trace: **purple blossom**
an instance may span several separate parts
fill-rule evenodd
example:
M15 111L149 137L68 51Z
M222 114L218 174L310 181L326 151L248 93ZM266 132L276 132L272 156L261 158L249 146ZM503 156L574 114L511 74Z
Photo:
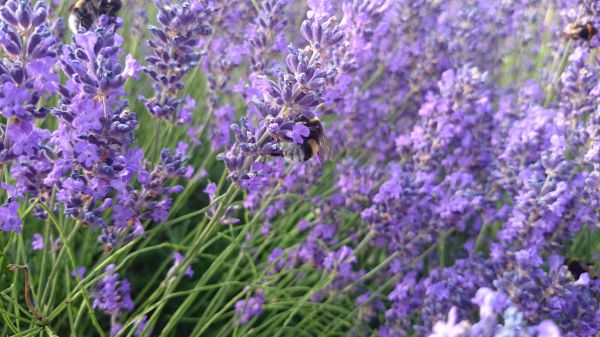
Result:
M22 231L22 223L18 213L19 209L19 203L15 201L7 202L0 206L0 229L5 232L14 231L18 233Z
M76 142L73 148L75 152L77 161L85 167L90 168L95 161L99 160L99 147L94 144L88 144L84 142Z
M252 111L257 112L257 124L247 118L242 119L240 125L234 124L231 127L237 142L225 153L219 154L218 159L223 160L230 173L230 178L244 189L258 191L268 182L264 171L256 170L254 164L260 156L283 156L282 143L301 143L302 136L307 134L307 128L298 122L303 118L313 118L316 114L316 109L323 100L324 84L329 80L334 80L337 70L324 56L328 48L332 48L341 42L343 35L334 17L321 16L304 21L301 30L306 41L310 43L310 47L299 49L291 44L286 57L285 71L273 70L273 78L263 75L256 75L256 85L264 94L248 98ZM309 25L315 32L319 32L318 36L307 35ZM268 12L274 8L267 3L264 9ZM262 42L255 45L264 46L265 41Z
M18 88L14 82L5 82L2 86L2 92L6 94L2 98L0 98L0 105L4 106L3 112L3 116L7 118L13 117L24 118L28 118L27 111L24 107L31 98L30 94L28 90L24 88Z
M87 270L88 269L84 266L79 266L81 267L77 267L75 270L71 271L71 276L76 277L83 278Z
M133 310L133 302L130 293L130 285L128 281L120 278L119 274L114 272L115 266L116 265L112 264L105 268L104 272L107 274L96 284L93 296L94 300L92 306L94 309L98 309L109 315L117 317L117 318L125 312Z
M174 262L173 266L169 269L168 274L172 274L179 265L183 262L184 258L185 257L178 252L174 252L172 256ZM183 274L189 277L193 277L194 273L194 272L190 266L189 265Z
M311 0L297 6L288 0L241 1L156 0L156 24L148 26L149 39L144 39L146 16L128 20L128 36L120 36L121 18L101 16L92 28L63 43L64 24L44 1L2 0L0 10L0 115L0 176L0 230L20 232L24 225L52 217L82 224L98 235L106 253L144 234L153 222L167 222L180 193L203 190L211 205L203 216L229 228L243 238L240 249L261 268L267 267L265 275L235 274L250 285L241 291L230 318L245 331L262 331L266 294L273 298L273 317L318 282L319 292L308 294L317 315L324 309L323 331L335 325L354 336L374 336L581 337L594 336L600 329L600 284L592 268L578 277L570 273L561 254L582 255L589 262L595 259L588 240L600 222L600 64L594 49L600 46L600 34L588 40L565 37L564 27L577 21L600 27L599 0L559 0L540 8L539 1ZM109 266L93 291L93 307L109 315L111 336L135 323L141 326L131 334L139 335L148 318L123 320L133 308L130 284ZM324 130L342 160L322 166L312 160L294 164L284 157L311 135L305 120L322 116ZM218 198L220 185L202 179L218 173L218 166L211 167L213 151L218 151L230 181L245 190L242 199ZM168 140L160 128L150 144L139 143L135 108L142 104L161 126L169 122ZM145 57L143 65L122 50L132 38L149 42L139 50ZM352 327L329 319L338 305L353 307ZM167 279L182 265L184 256L174 251ZM44 249L44 237L35 233L31 249ZM307 317L302 309L285 323L291 326ZM187 86L188 79L205 83L197 88ZM82 277L86 268L80 267L70 273ZM142 90L143 75L147 77L149 90ZM183 274L192 278L194 271L188 266ZM58 240L45 249L59 250Z
M472 325L466 320L462 321L458 324L456 307L453 307L448 314L448 322L441 321L436 323L430 336L471 336L494 337L516 336L531 337L540 337L544 336L561 337L560 329L551 321L547 320L542 321L539 325L533 325L527 326L523 320L523 316L515 307L510 307L504 311L489 311L483 307L489 306L488 300L480 303L481 308L480 321ZM493 301L492 297L502 294L486 289L482 289L488 298ZM497 318L501 313L503 317L503 324L498 324Z
M456 307L453 307L448 314L448 320L445 322L437 322L433 328L433 333L428 337L456 337L465 336L468 330L468 323L464 321L460 322L458 320L457 310Z
M190 107L185 107L186 99L179 98L174 94L184 88L183 77L197 66L203 54L198 41L213 33L209 21L214 10L211 6L205 6L203 2L185 0L177 3L163 0L156 0L155 4L158 10L157 19L159 26L148 26L153 38L147 42L152 54L144 60L148 63L141 69L154 80L152 84L155 96L149 97L142 97L146 108L152 115L173 122L177 120L183 123L191 122L191 115L184 110L191 111Z
M217 186L216 183L212 182L208 184L207 185L203 191L205 193L209 196L210 200L212 200L215 198L217 190Z
M0 185L2 188L0 191L5 191L7 197L4 203L0 207L0 229L5 232L14 231L20 233L22 229L22 224L21 219L19 215L19 200L22 199L22 195L13 187L5 183L1 183Z
M2 14L0 18L0 45L4 52L0 65L0 85L2 89L0 96L1 115L7 120L0 128L0 166L11 166L14 171L15 185L20 192L30 192L35 195L48 192L41 182L51 161L51 151L47 145L49 131L35 127L35 119L44 119L49 113L45 100L55 94L58 87L59 80L53 66L56 60L56 46L57 40L47 26L47 15L48 10L44 1L4 1L1 8ZM8 201L2 207L2 229L18 228L20 223L15 216L16 204L11 205Z
M294 143L298 144L302 144L304 142L304 138L308 137L310 133L310 132L309 128L304 125L300 123L296 123L293 127L293 128L290 134L290 137Z
M216 118L211 128L212 138L211 147L216 150L224 147L230 145L231 141L230 129L230 125L234 122L235 116L235 111L233 107L229 105L225 105L220 107L214 111L214 115Z
M34 233L33 235L32 248L34 250L40 250L44 249L44 239L42 235L38 233Z
M237 318L238 323L243 325L249 323L253 319L261 315L263 311L263 307L265 298L262 290L257 290L254 295L246 299L237 301L235 304L235 310Z
M59 118L60 122L52 140L60 155L47 183L59 185L59 200L65 204L65 213L86 223L98 226L103 230L99 240L111 248L121 236L138 234L143 231L138 223L132 221L133 226L124 223L133 217L117 222L115 229L101 217L103 211L118 204L122 211L126 201L121 197L113 198L114 194L124 194L122 189L139 172L142 153L128 147L134 140L133 132L137 124L134 113L128 109L126 103L122 99L124 82L132 73L125 74L120 62L122 38L115 32L119 27L119 22L109 22L105 16L99 20L96 30L76 34L73 44L63 46L60 60L63 71L68 78L66 85L61 87L62 99L59 106L52 111Z
M125 69L124 67L123 73L126 77L130 77L135 79L139 79L139 74L138 74L142 68L138 61L130 54L129 53L126 57Z

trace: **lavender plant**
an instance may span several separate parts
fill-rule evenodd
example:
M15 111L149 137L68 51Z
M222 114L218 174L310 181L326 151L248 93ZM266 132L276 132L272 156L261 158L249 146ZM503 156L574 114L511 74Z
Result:
M117 16L93 16L95 23L73 35L64 29L70 3L38 0L0 0L0 336L327 336L600 337L600 193L599 134L600 60L597 56L600 2L593 0L498 1L484 0L409 1L377 0L166 0L126 2ZM332 152L326 157L317 155L314 131L306 122L318 117ZM295 162L290 149L311 146L310 160Z

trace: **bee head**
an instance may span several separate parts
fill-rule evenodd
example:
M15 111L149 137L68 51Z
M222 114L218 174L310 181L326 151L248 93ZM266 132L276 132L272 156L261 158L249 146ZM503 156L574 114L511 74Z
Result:
M95 15L95 11L92 2L89 0L78 0L69 8L70 14L68 20L68 26L72 33L74 34L78 33L81 28L89 29L93 23Z
M99 12L100 14L104 14L110 16L116 16L119 11L121 10L122 6L122 1L120 0L102 0L99 7Z

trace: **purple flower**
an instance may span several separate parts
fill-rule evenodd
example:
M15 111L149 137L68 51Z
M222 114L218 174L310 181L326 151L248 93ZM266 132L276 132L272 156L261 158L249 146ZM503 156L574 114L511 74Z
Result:
M264 301L265 300L263 290L257 290L254 295L248 298L249 299L240 300L235 303L235 311L237 318L238 324L246 324L256 317L260 316L262 314Z
M126 77L130 77L135 79L139 79L139 72L142 68L138 61L130 54L129 53L126 57L126 61L125 66L123 73Z
M22 229L21 223L22 225L21 219L19 215L19 204L18 200L22 199L22 195L13 187L2 182L0 185L5 192L8 196L4 204L0 205L0 230L7 232L13 231L20 233Z
M468 322L464 321L458 322L458 316L456 307L452 307L448 315L448 320L445 322L438 322L434 325L432 334L428 337L456 337L465 336L468 330L469 326Z
M91 168L92 164L99 159L99 147L94 144L89 144L85 142L81 141L74 144L74 149L76 156L76 160L87 168Z
M554 322L547 320L543 320L537 327L537 336L542 337L561 337L560 329L558 328Z
M123 327L123 324L114 322L116 323L111 323L110 335L111 337L116 335L120 332Z
M15 117L24 118L28 118L27 111L24 107L31 98L30 94L28 90L24 88L18 88L14 82L5 82L2 86L2 92L4 93L0 99L0 104L3 108L2 113L5 118Z
M157 222L161 222L167 221L170 209L172 204L172 200L169 198L167 198L162 200L155 203L152 212L151 216L152 220Z
M44 119L48 114L47 99L57 91L59 80L54 68L56 57L56 39L47 26L47 8L45 2L37 1L34 6L31 1L21 1L9 0L2 3L0 19L0 45L4 52L0 65L0 86L2 90L0 94L0 113L7 121L0 126L0 166L9 167L15 186L20 193L31 193L31 195L48 197L52 188L44 186L42 181L52 166L53 149L47 144L50 135L49 131L38 128L35 124L35 119ZM21 223L16 214L17 204L7 201L2 206L0 223L3 230L18 229ZM44 217L43 213L38 206L33 213Z
M310 132L309 128L304 125L300 123L296 123L293 127L293 129L291 132L290 137L294 143L298 144L302 144L304 142L304 138L308 137L310 133Z
M130 295L130 283L125 279L121 279L119 275L113 271L116 265L112 264L108 266L103 271L108 274L98 281L94 289L93 297L94 299L92 307L100 310L111 316L119 317L125 312L133 310L133 302Z
M220 149L230 144L231 140L231 134L230 125L234 122L235 116L235 111L233 107L229 105L225 105L220 107L214 111L214 116L216 117L211 128L211 134L212 132L211 141L211 147L216 150L216 149Z
M123 99L123 84L132 74L125 74L120 63L122 39L116 32L119 27L119 22L109 21L104 17L99 20L96 30L76 34L72 45L63 45L60 60L62 70L68 79L65 85L60 88L62 99L53 112L59 119L59 125L50 141L56 146L59 157L46 182L59 185L57 195L65 207L65 213L69 216L101 228L101 234L99 240L110 248L119 240L123 238L128 239L144 231L133 215L109 224L103 217L103 212L116 204L120 207L115 213L122 213L130 206L124 196L131 192L127 186L140 169L141 151L129 148L134 139L134 130L137 124L134 113L127 108L127 103Z
M14 231L18 233L22 231L21 223L21 219L18 214L19 204L15 201L4 204L0 206L0 229L5 232Z
M174 252L172 256L174 262L173 266L169 269L168 274L172 274L179 265L183 262L184 258L185 257L178 252ZM184 274L189 277L193 277L194 273L194 272L190 266L188 266L185 271Z
M81 267L77 267L75 270L71 271L71 276L76 277L82 278L85 274L87 270L85 266L79 266Z
M229 177L243 188L256 191L264 187L268 179L264 171L254 170L257 159L262 156L283 156L282 143L303 143L303 137L308 136L308 128L299 122L304 118L313 118L317 112L317 108L324 100L325 83L335 80L336 68L325 56L328 51L341 42L343 35L335 18L324 15L317 18L311 18L303 23L301 29L303 37L310 43L310 47L299 49L290 44L285 61L285 71L282 65L271 70L272 78L263 74L254 76L256 86L263 94L247 98L250 105L250 112L255 112L258 117L257 123L253 123L252 119L244 118L239 125L233 123L231 127L237 142L225 153L219 154L218 159L223 160L230 173ZM256 57L251 59L259 69L265 66L256 59L266 45L266 38L258 34L253 41ZM281 5L272 7L268 1L263 8L270 17L281 10ZM316 31L317 35L309 34L308 31Z
M212 200L215 198L217 190L217 186L216 183L212 182L208 184L207 185L203 191L205 193L208 195L210 200Z
M42 250L44 247L44 239L42 235L38 233L34 233L33 235L32 248L34 250Z
M346 246L342 246L338 251L329 253L329 255L325 258L324 263L324 268L331 269L340 268L345 265L352 265L356 261L356 257L353 255L353 251L350 247Z
M308 7L310 8L309 14L309 17L314 16L323 15L327 15L331 12L332 8L332 4L330 0L307 0Z
M153 36L148 43L152 54L145 59L147 63L142 69L153 81L154 97L142 97L146 108L152 115L172 122L178 120L182 123L191 123L190 107L185 108L186 100L179 98L174 94L184 88L183 77L197 66L202 56L201 45L198 41L204 40L206 36L212 34L212 29L209 23L213 11L212 7L200 2L185 0L178 3L163 0L159 0L154 2L158 10L157 19L159 26L149 26L148 29Z
M12 143L11 149L13 154L17 156L26 155L30 157L34 156L46 142L50 136L50 132L47 130L40 129L33 127L30 123L22 122L17 124L12 124L8 126L7 135L11 139Z
M510 303L507 298L506 295L500 292L496 292L486 287L478 289L475 295L471 302L479 306L480 310L479 314L480 318L487 317L492 317L496 314L502 312Z

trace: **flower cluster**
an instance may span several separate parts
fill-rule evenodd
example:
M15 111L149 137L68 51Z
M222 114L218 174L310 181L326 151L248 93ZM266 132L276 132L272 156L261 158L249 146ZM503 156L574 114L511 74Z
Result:
M508 336L531 337L541 336L556 337L561 336L560 329L551 321L547 320L543 321L536 325L528 326L524 322L522 313L513 307L509 305L503 293L494 291L485 287L479 289L471 302L479 306L479 314L480 320L472 325L467 320L458 321L457 307L453 307L449 312L447 321L440 321L436 323L429 337L456 336L471 336L494 337ZM498 324L499 317L502 317L504 324Z
M142 70L153 79L152 85L155 96L142 98L148 111L155 116L179 124L189 124L193 117L191 112L196 106L188 107L186 102L190 102L191 98L184 99L177 97L177 93L184 89L184 76L197 66L202 56L200 41L212 33L212 29L208 22L213 9L200 1L184 1L180 3L171 3L170 1L156 0L155 4L158 10L157 19L159 26L150 26L149 30L154 38L147 41L153 54L145 59L148 64Z
M60 119L58 129L53 133L52 144L56 147L57 159L52 170L44 180L45 185L58 185L57 199L64 204L66 214L80 221L101 227L102 233L100 241L111 246L115 244L122 232L128 228L127 224L106 222L103 217L103 212L113 206L122 204L122 199L112 200L113 191L124 191L140 168L143 153L132 146L134 139L134 130L137 124L135 113L130 110L122 97L124 93L122 88L127 78L134 77L138 63L129 55L124 68L120 63L122 38L115 32L119 27L119 22L109 23L107 17L101 17L97 30L74 35L74 44L62 46L60 64L65 75L69 78L66 84L60 86L61 103L51 112ZM137 225L132 232L142 230ZM115 220L121 219L117 213Z
M512 47L530 43L535 52L541 35L509 37L527 25L542 24L533 14L536 5L529 1L493 3L481 1L420 2L405 6L385 1L369 1L359 4L350 1L344 4L344 17L340 24L346 38L339 50L322 51L342 69L343 60L352 60L359 66L352 72L337 73L334 85L324 87L323 112L342 116L331 127L335 145L347 155L376 161L368 165L353 158L336 163L337 189L333 194L313 198L316 216L298 222L298 229L307 235L295 246L287 248L277 245L267 259L277 271L308 265L326 271L325 261L338 253L340 242L353 242L356 248L368 247L388 257L388 266L366 266L362 251L351 251L348 261L360 261L337 275L328 292L317 297L338 296L340 288L368 298L365 288L397 280L388 297L389 304L363 299L356 305L385 313L385 321L378 329L383 336L428 335L436 322L445 318L451 308L463 317L474 317L471 301L481 287L501 290L512 305L495 311L494 324L489 316L476 325L466 324L453 335L503 335L522 330L523 335L559 334L557 326L541 321L551 318L563 332L573 331L572 336L591 336L595 326L580 326L571 322L595 321L599 305L593 300L576 302L577 310L568 307L570 297L595 299L596 287L565 274L565 267L548 270L543 262L562 250L583 227L597 224L596 124L597 62L578 41L557 84L556 104L537 81L530 80L516 93L497 85L501 60ZM273 174L262 185L278 186L280 195L303 189L306 179ZM336 10L329 1L314 1L310 18L319 18L319 13ZM289 204L282 203L264 218L273 224ZM395 49L397 41L407 39L420 47ZM360 212L361 222L345 222L348 212ZM513 325L496 326L503 312ZM513 65L531 71L530 61ZM350 152L356 145L373 153ZM439 27L442 34L431 34L431 27ZM503 45L502 53L488 52ZM401 28L389 24L401 20ZM373 282L361 282L367 274ZM378 274L364 273L374 267Z
M44 261L69 257L99 273L90 263L97 255L84 251L95 238L103 245L106 268L93 288L93 308L110 316L110 335L140 334L146 324L168 336L192 317L200 317L190 334L281 335L292 333L359 336L595 337L600 329L600 285L597 260L600 206L600 60L595 49L600 45L600 0L305 0L154 0L156 15L147 26L143 1L131 1L122 10L144 12L138 19L98 16L89 30L66 37L59 2L7 0L0 2L0 228L18 239L24 231L28 241L6 242L0 261L26 258L32 249ZM132 278L131 285L144 284L145 307L134 311L129 282L115 272L116 265L130 267L163 249L171 253L144 283ZM56 305L58 289L32 286L36 296L34 305L53 318L65 305ZM86 268L67 271L80 283ZM47 329L67 323L49 319ZM151 37L146 46L137 42L144 36ZM50 270L54 282L61 276ZM132 34L122 37L123 26ZM581 262L574 270L572 257Z
M118 273L114 272L116 265L112 264L106 267L104 271L107 275L102 278L96 285L93 295L93 301L92 308L100 310L111 317L111 336L115 335L122 329L122 324L117 323L118 318L125 313L134 310L134 305L130 295L131 288L127 279L121 279Z
M254 318L258 316L262 313L263 309L264 299L264 295L263 291L257 290L254 295L244 300L237 301L235 305L235 311L238 318L239 324L245 324L249 322Z
M250 102L257 121L247 118L243 119L240 125L231 125L237 141L228 152L220 155L230 173L230 178L245 189L257 189L264 185L267 177L264 171L255 167L256 160L261 156L284 156L284 146L291 144L302 144L309 135L309 129L301 122L302 118L310 119L314 117L320 104L324 102L324 90L327 83L336 73L336 67L327 63L326 51L342 41L343 34L337 24L336 18L325 13L318 17L313 17L303 22L300 30L307 44L303 49L290 45L286 60L286 70L278 68L272 69L276 77L272 79L264 75L258 77L258 84L261 94Z
M29 194L44 201L48 199L51 189L41 182L51 170L55 156L49 145L50 131L36 126L35 119L44 119L49 113L46 101L58 91L59 79L53 68L57 55L57 40L50 29L48 19L48 9L44 1L36 2L34 6L30 1L8 1L0 7L0 45L4 52L0 64L0 83L2 90L0 97L1 115L7 123L0 125L0 167L10 167L10 175L15 181L14 186L16 190L7 185L2 187L9 195L2 208L0 223L3 230L20 230L20 221L17 214L18 205L15 198Z

